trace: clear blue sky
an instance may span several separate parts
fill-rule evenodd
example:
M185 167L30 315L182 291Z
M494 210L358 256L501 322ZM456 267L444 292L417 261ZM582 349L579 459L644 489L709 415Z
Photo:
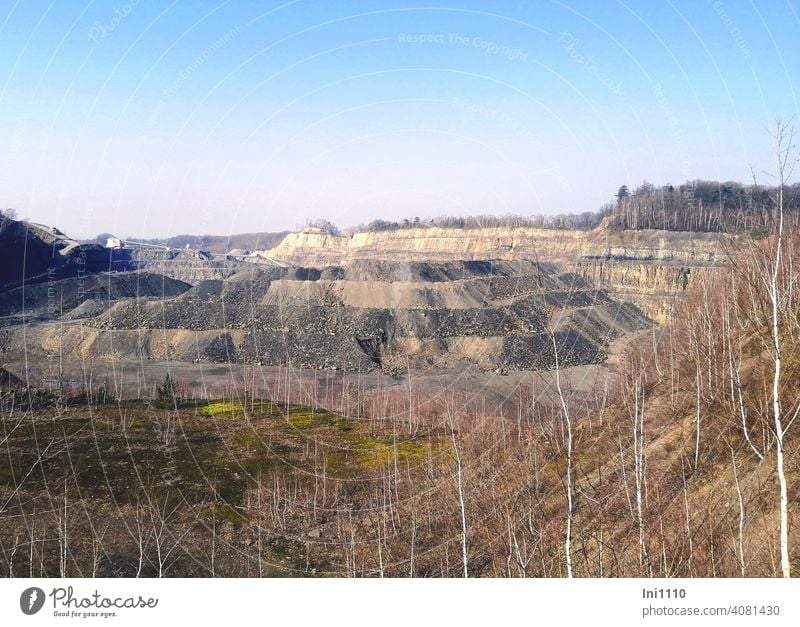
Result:
M769 127L779 118L800 122L800 6L791 1L754 2L727 0L604 1L470 0L423 3L385 0L183 1L0 0L0 206L83 237L107 230L125 236L291 229L308 218L327 217L344 227L373 219L475 213L552 213L596 210L624 183L676 183L695 178L747 180L751 165L758 171L771 167Z

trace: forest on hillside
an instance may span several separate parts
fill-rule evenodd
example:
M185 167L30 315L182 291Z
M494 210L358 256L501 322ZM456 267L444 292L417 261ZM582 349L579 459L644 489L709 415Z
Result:
M413 228L443 228L466 229L493 228L533 228L563 230L591 230L603 224L612 229L650 229L697 232L751 233L763 236L773 227L772 197L776 194L776 186L715 181L696 180L677 185L667 184L658 186L645 182L631 190L624 184L615 193L615 200L594 211L548 215L493 215L416 217L399 220L378 219L345 229L344 233L392 231ZM783 186L786 221L796 220L800 209L800 183ZM341 230L329 220L316 220L308 223L338 235Z
M745 185L733 181L724 182L696 180L678 186L666 185L658 187L646 182L631 191L623 184L616 193L616 202L609 205L603 210L611 228L626 229L655 229L679 231L740 233L745 232L764 235L774 227L774 204L772 200L776 193L776 188L757 184ZM796 220L800 208L800 183L783 186L785 219Z

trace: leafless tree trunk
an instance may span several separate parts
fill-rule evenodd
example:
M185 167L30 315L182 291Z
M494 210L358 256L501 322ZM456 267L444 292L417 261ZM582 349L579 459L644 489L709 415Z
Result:
M774 227L772 248L769 252L762 268L770 315L769 340L772 365L771 414L775 439L776 461L776 471L779 487L779 536L781 571L783 577L787 578L791 576L788 536L788 489L785 471L785 453L784 446L785 428L780 394L782 378L783 324L781 318L782 309L786 306L786 298L792 294L791 290L786 290L782 278L784 262L784 218L785 184L792 173L796 162L793 143L794 130L785 123L780 121L776 123L773 137L775 144L776 172L776 186L772 202L774 206Z
M693 555L694 551L693 540L691 525L691 518L688 497L688 487L686 477L686 470L682 459L682 463L683 495L684 504L685 528L689 551L688 558L688 576L690 577L694 576L693 571Z
M147 538L145 522L145 510L141 503L137 500L133 511L134 517L135 532L129 528L129 532L136 544L138 557L135 578L141 577L144 564L146 550Z
M170 528L179 509L179 504L171 506L169 502L169 494L164 499L162 504L153 498L149 499L148 512L152 531L151 536L155 545L156 555L156 565L159 578L163 577L169 567L172 554L179 546L184 537L189 533L190 527L186 528L182 534L176 535Z
M777 215L777 228L774 257L768 291L771 308L772 321L773 363L773 414L776 442L776 465L780 496L780 538L781 568L783 577L790 578L791 572L788 545L788 496L787 483L784 466L784 432L780 393L782 358L782 347L780 317L781 302L783 297L779 283L782 259L784 216L784 185L793 165L789 161L792 148L793 132L781 123L777 123L775 136L778 180L776 209Z
M695 472L698 470L699 464L700 440L701 428L701 411L700 394L701 382L699 358L699 353L697 357L695 382L696 390L696 406L695 429L695 437L694 465L693 467Z
M551 338L554 351L555 365L555 380L565 426L566 427L567 463L565 471L566 493L567 504L564 546L564 552L568 579L573 577L572 544L572 529L574 510L573 497L573 477L574 473L573 446L573 432L571 419L561 384L558 350L555 334L551 332Z
M739 510L738 533L738 554L741 576L745 577L744 542L745 511L743 497L737 471L734 449L731 447L730 451L731 453L732 468L734 477L734 481L737 493Z
M58 530L59 556L59 571L62 578L67 577L68 536L68 531L67 527L68 519L68 507L67 484L65 480L64 485L63 514L60 511L57 516Z
M409 577L414 577L414 570L415 550L417 530L417 525L416 514L412 509L411 516L411 544L410 548L409 571Z
M464 496L462 460L461 451L457 440L453 413L449 412L448 418L450 423L450 427L453 450L456 464L456 485L459 502L461 529L461 544L463 575L464 579L468 577L468 555L467 532L466 506Z
M646 546L643 510L643 488L645 476L645 454L644 431L644 396L641 392L641 404L640 399L641 382L637 380L634 386L634 423L633 428L634 450L634 462L636 493L636 507L639 536L639 555L640 571L644 575L644 568L648 559Z
M737 405L741 420L743 433L744 437L754 454L761 460L765 457L757 448L752 441L747 425L747 410L744 404L744 400L742 390L740 366L739 362L734 354L731 336L733 332L727 314L724 320L725 324L725 328L724 332L729 339L729 363L731 395L731 402ZM735 290L735 283L732 289Z

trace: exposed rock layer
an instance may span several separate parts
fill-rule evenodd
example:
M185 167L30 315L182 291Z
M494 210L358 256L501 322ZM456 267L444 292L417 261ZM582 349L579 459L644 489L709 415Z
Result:
M31 350L66 351L85 357L128 357L208 362L252 362L353 370L456 367L469 364L488 370L552 368L557 363L566 366L603 362L610 343L667 316L672 302L698 274L717 263L723 249L716 236L666 232L552 231L533 229L489 229L463 230L430 228L336 237L319 231L290 234L275 248L262 254L258 264L221 256L211 257L189 251L142 250L119 253L111 260L114 271L77 290L74 278L24 292L12 291L0 298L0 315L14 316L23 302L28 316L34 311L47 318L43 302L52 302L58 292L59 321L84 321L66 325L44 322L27 330Z

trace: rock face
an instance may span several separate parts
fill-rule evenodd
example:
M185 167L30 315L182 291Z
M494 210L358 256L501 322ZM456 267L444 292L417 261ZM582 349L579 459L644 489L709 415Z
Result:
M116 272L129 272L145 270L185 282L196 283L201 281L228 278L241 269L249 266L235 259L222 255L212 256L205 252L183 249L163 249L155 247L142 247L138 248L125 248L110 250L110 269Z
M0 216L0 292L17 287L23 283L37 283L106 270L108 269L108 252L97 244L81 244L64 236L56 229L14 220Z
M346 259L363 258L397 260L447 260L528 259L570 261L582 259L650 260L701 263L714 262L720 253L721 245L718 234L657 231L615 231L604 228L586 231L553 230L526 228L451 229L439 228L409 228L392 231L357 233L351 236L336 236L326 233L299 232L287 235L279 245L266 252L270 257L300 264L338 263Z
M691 278L718 264L723 257L725 249L737 246L737 236L711 233L693 233L649 230L617 231L602 226L592 231L575 231L522 228L461 229L415 228L384 232L358 233L350 237L338 237L323 233L292 233L267 253L274 258L297 264L333 264L357 260L375 262L381 260L535 260L559 264L563 270L574 272L596 288L605 290L622 300L634 303L656 322L664 322L672 305L689 284Z
M697 275L716 264L723 246L714 236L652 231L614 232L600 227L592 232L531 229L486 229L466 230L427 228L337 237L316 228L288 235L273 249L242 257L199 255L189 250L146 249L115 251L110 261L113 272L76 285L77 278L51 282L37 290L8 291L0 297L0 315L13 318L24 304L27 317L38 312L44 321L27 329L25 336L32 350L52 351L54 346L85 357L132 358L210 362L247 362L362 371L380 369L391 373L409 368L457 368L469 365L492 371L549 369L557 362L564 366L592 364L605 360L611 342L667 317L671 304ZM42 310L42 303L53 301L52 290L58 291L59 313ZM47 318L81 323L53 325Z
M99 273L45 283L38 283L0 293L0 316L8 316L24 312L29 317L60 317L67 320L90 317L104 311L113 303L122 300L136 301L167 298L172 298L192 288L189 284L160 275L143 272L141 273L121 273L117 274Z
M706 271L711 266L704 264L684 264L671 262L615 260L582 260L575 263L575 272L591 284L604 287L618 299L634 303L652 319L662 324L666 320L675 301L684 292L693 276Z
M636 306L615 300L575 273L564 273L558 264L528 261L406 262L354 260L323 268L250 268L226 280L203 281L177 294L111 298L103 311L97 311L81 325L57 326L60 346L86 356L143 358L217 362L236 361L275 364L289 363L296 367L368 371L377 368L393 373L411 366L419 368L459 367L470 364L486 370L527 370L553 368L557 360L564 366L597 363L605 359L608 343L626 333L645 328L651 323ZM54 331L53 326L28 330L28 337L44 346Z

